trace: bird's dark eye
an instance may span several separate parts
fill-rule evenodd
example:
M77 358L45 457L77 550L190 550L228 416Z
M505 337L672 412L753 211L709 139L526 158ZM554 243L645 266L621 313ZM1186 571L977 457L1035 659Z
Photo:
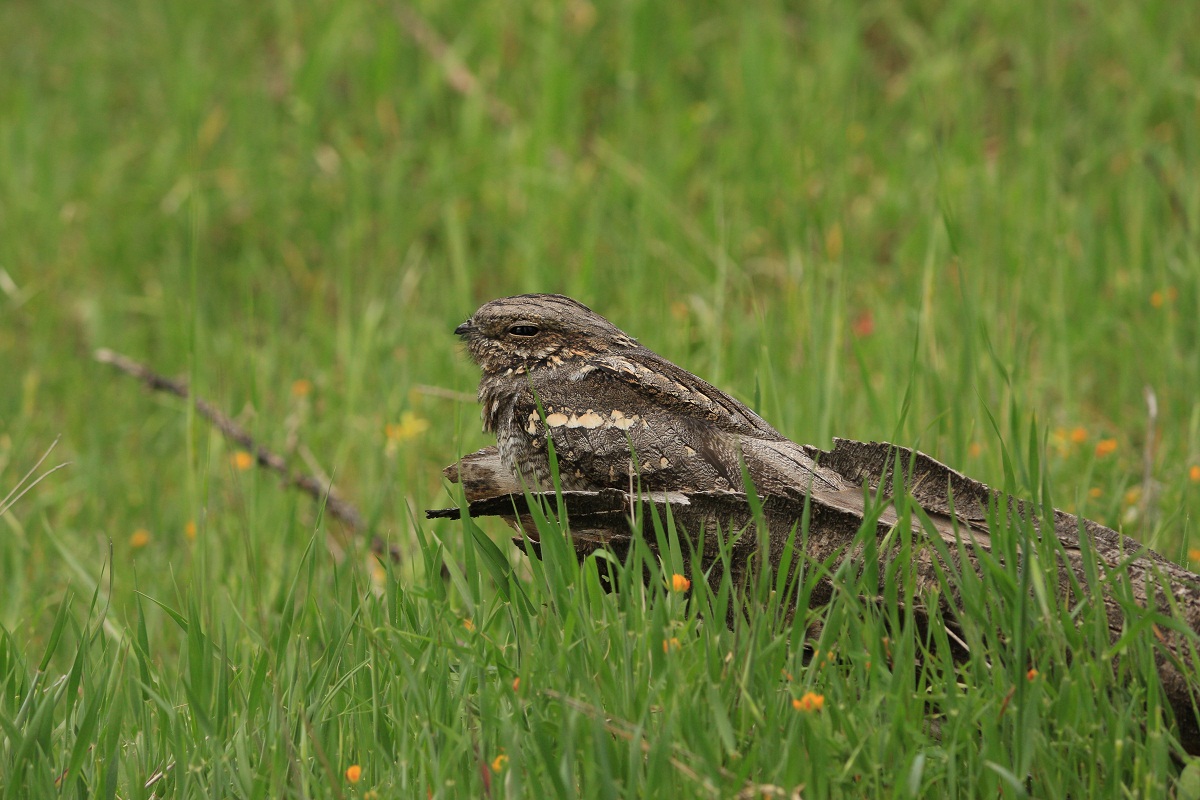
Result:
M535 336L540 332L538 326L527 324L518 324L510 327L509 332L511 335L521 337L531 337Z

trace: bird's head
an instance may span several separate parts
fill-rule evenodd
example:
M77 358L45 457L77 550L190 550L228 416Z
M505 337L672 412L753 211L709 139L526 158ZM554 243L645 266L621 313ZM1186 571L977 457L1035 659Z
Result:
M545 364L584 358L606 351L635 347L636 342L615 326L582 304L565 296L552 294L529 294L497 299L483 305L468 319L454 330L463 339L472 358L485 373L499 373L507 370L532 369Z

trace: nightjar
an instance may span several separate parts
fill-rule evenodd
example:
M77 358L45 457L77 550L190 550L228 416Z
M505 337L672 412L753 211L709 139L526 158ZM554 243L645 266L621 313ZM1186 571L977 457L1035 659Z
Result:
M562 487L569 490L640 487L650 491L742 490L742 462L760 494L844 489L844 479L817 464L801 446L790 441L742 403L648 349L581 303L560 294L530 294L491 300L455 329L482 372L478 393L485 431L496 433L502 463L532 490L551 490L547 437L553 438Z

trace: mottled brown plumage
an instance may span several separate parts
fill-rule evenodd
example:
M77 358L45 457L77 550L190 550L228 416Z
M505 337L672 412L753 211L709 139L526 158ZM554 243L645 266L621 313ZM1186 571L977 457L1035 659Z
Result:
M562 295L532 294L497 299L484 305L455 330L482 371L479 393L485 430L496 433L502 462L532 489L551 489L547 436L552 437L564 489L628 488L639 480L645 490L697 491L742 488L740 459L744 461L756 489L763 494L847 488L843 478L817 465L800 446L788 440L742 403L649 350L584 305Z

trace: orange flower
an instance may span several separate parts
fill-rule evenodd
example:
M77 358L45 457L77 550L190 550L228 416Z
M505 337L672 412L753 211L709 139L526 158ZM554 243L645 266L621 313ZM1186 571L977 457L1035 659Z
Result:
M462 622L463 627L468 631L474 632L476 626L470 618L465 618Z
M1151 306L1157 309L1162 307L1166 303L1172 303L1178 298L1178 290L1174 287L1168 287L1165 291L1157 290L1153 292L1150 297L1150 302Z
M190 520L185 524L184 529L185 536L189 540L193 540L196 538L197 530L196 522Z
M1194 483L1200 483L1200 464L1191 466L1189 473L1189 480Z
M691 581L685 576L681 574L673 574L671 577L671 581L670 586L672 591L681 593L689 590L691 586Z
M981 444L977 442L972 442L968 448L968 455L973 458L978 457L983 452L983 448Z
M678 650L680 647L680 640L676 637L671 637L663 641L663 650L665 654L671 650Z
M1190 548L1187 554L1189 560L1194 561L1200 561L1200 548Z
M1079 444L1086 442L1088 435L1086 430L1082 427L1076 427L1070 431L1069 437L1072 443Z
M515 677L512 682L512 690L514 693L519 691L521 682L519 677Z
M234 468L240 471L245 471L250 469L254 466L255 460L254 456L248 452L243 450L239 450L232 455L231 459L231 463Z
M139 549L144 547L150 542L151 536L149 531L145 529L137 529L131 534L129 541L130 546L135 549Z
M361 766L354 764L348 767L345 772L345 777L349 782L354 784L358 783L361 777L362 771Z
M793 699L792 704L795 710L807 713L817 712L823 709L825 700L824 696L810 691L806 693L797 699Z
M311 393L313 386L312 382L306 379L298 379L291 384L291 392L294 397L301 398L308 396Z
M1091 487L1088 492L1089 497L1095 499L1102 497L1103 493L1102 489L1098 487Z
M1117 439L1103 439L1098 442L1095 449L1095 453L1096 457L1105 457L1115 452L1118 446Z
M499 754L491 763L492 772L498 773L502 772L506 766L509 760L508 756L504 754Z
M1026 674L1027 680L1032 681L1038 677L1039 673L1035 668L1030 668Z

